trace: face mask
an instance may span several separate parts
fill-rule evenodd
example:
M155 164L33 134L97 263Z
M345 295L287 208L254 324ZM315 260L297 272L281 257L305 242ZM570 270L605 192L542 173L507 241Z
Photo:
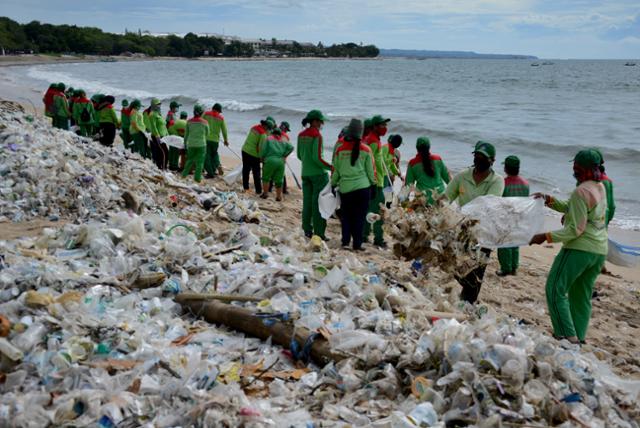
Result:
M479 157L474 159L474 165L477 171L481 172L485 172L491 168L491 164L489 160L483 157Z
M383 136L386 135L387 131L387 128L386 127L382 127L378 129L378 132L379 136Z

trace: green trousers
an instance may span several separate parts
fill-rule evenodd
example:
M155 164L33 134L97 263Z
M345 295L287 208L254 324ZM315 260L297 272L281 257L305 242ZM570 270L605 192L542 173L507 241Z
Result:
M218 151L219 146L219 142L215 141L206 141L206 154L204 166L205 170L209 176L213 176L217 175L217 170L221 163L220 162Z
M57 128L65 130L69 130L69 120L67 117L59 116L54 116L52 122L53 126Z
M122 129L120 135L124 145L125 149L128 149L133 150L132 139L131 135L128 129Z
M272 181L277 188L281 188L283 185L285 169L285 160L281 157L269 157L265 159L262 170L262 179L263 183L268 183ZM267 189L263 189L263 192L269 191L268 187Z
M577 336L580 341L585 339L591 314L591 303L593 288L597 278L605 261L606 256L588 252L563 248L556 257L554 261L548 276L545 290L548 308L555 336L562 337Z
M500 268L503 273L515 273L519 266L519 247L514 247L512 248L502 248L498 249L498 257Z
M206 147L187 147L187 158L186 163L184 169L182 173L182 177L186 177L190 172L195 165L194 180L199 183L202 179L202 172L204 165L205 161Z
M180 154L183 149L180 149L176 147L170 146L168 148L168 164L170 169L173 170L177 170L179 169L180 161Z
M384 198L383 187L379 187L375 186L375 196L370 200L369 205L368 213L373 213L380 214L380 204L384 204L385 200ZM383 221L379 220L373 224L374 244L379 245L384 243L383 228L382 230ZM372 226L369 222L365 221L363 236L364 242L368 241Z
M328 174L324 173L320 175L308 176L302 176L303 205L302 214L302 228L306 234L314 234L325 238L326 222L320 214L318 200L320 192L325 187L329 180Z

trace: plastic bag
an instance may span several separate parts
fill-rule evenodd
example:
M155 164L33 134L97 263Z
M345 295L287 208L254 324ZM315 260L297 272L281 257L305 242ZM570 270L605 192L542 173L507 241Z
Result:
M174 135L169 135L162 138L160 141L168 146L180 149L184 149L185 148L184 144L184 140L182 137Z
M610 239L608 240L608 250L607 261L615 265L620 266L633 268L640 265L640 247L629 246L620 244Z
M319 210L322 217L325 220L329 219L340 205L340 198L338 194L334 195L332 192L330 183L327 184L320 193L318 198Z
M242 165L239 165L223 177L224 181L229 185L231 185L238 181L241 177L242 173Z
M479 243L482 247L491 248L504 248L528 245L533 235L540 232L544 225L544 203L542 199L538 199L519 197L499 197L491 195L478 197L460 209L463 214L475 219L479 220L479 224L475 229Z

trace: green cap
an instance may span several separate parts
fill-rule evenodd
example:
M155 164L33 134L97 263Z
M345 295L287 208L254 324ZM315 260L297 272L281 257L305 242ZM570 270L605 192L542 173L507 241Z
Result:
M388 123L391 119L387 118L385 118L381 115L376 115L371 118L371 126L375 126Z
M183 105L179 103L176 101L171 101L170 104L170 109L177 108Z
M216 111L221 113L222 111L222 107L220 103L215 103L212 108L212 110Z
M428 149L430 149L430 139L427 137L425 136L421 136L423 137L419 137L416 142L416 149L420 149L421 147L425 147Z
M315 109L308 112L305 118L306 122L310 122L314 120L319 120L323 122L328 120L323 114L320 110Z
M490 159L495 159L496 151L494 146L490 143L483 141L478 141L475 146L473 153L479 153L485 156Z
M97 103L100 103L105 96L106 95L102 94L98 93L99 94L95 94L91 97L91 101L93 101Z
M131 102L130 107L133 109L139 109L141 106L141 101L137 99L135 99Z
M194 110L194 115L201 115L204 113L204 109L202 105L198 104L197 103L194 107L193 112Z
M286 121L282 121L280 125L280 128L286 130L287 132L291 131L290 125L289 122Z
M151 106L160 105L161 103L161 101L157 98L152 98L150 104Z
M582 167L588 168L600 165L602 158L598 151L591 149L585 149L577 153L573 160L577 164Z
M127 99L123 99L121 103L121 104L123 107L127 107L129 104L129 103Z
M519 168L520 166L520 160L517 156L513 155L511 155L506 157L503 163L505 166L515 168Z
M185 111L181 111L180 114L180 119L186 119L188 117L188 113Z
M75 90L72 86L69 86L67 89L67 91L72 92Z
M370 128L372 127L372 123L371 118L368 118L363 121L364 128Z
M267 128L269 130L271 130L275 128L276 126L276 122L271 117L267 117L264 121L261 121L261 124Z
M603 155L600 149L596 148L591 149L596 152L600 157L601 161L600 162L601 165L605 163Z
M64 83L60 82L57 85L57 89L62 90L64 91L66 86L65 85Z
M271 116L267 116L265 119L266 121L270 121L274 123L275 124L276 124L276 120Z

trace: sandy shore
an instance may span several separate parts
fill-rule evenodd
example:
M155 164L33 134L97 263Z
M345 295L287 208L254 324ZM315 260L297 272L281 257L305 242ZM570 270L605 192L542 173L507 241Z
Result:
M593 317L584 352L593 352L598 358L609 361L618 373L624 373L633 378L640 379L640 283L640 269L630 269L614 266L608 263L607 267L614 276L602 275L598 278L596 286L599 295L593 302ZM554 257L560 248L557 244L521 248L521 266L517 276L502 278L496 276L498 264L494 253L486 275L480 298L481 302L545 332L551 332L544 294L546 276ZM261 205L277 225L294 231L299 229L301 210L301 192L296 188L294 180L288 177L290 193L283 203L277 203L273 197L265 201L259 200ZM0 68L0 98L14 100L23 104L28 111L32 109L31 103L39 110L41 94L34 94L6 79ZM0 224L0 233L5 236L35 235L44 227L51 225L43 220L39 223L30 222L22 224ZM368 247L361 257L382 266L395 261L391 252ZM331 219L328 226L329 246L335 248L339 247L340 237L340 226L337 220ZM242 187L238 184L229 188L221 178L215 178L205 182L218 188L240 191ZM230 170L239 163L239 159L223 154L222 161L225 169ZM628 231L612 231L613 235L628 236ZM459 286L453 280L450 285L455 291ZM246 197L257 198L252 193Z

